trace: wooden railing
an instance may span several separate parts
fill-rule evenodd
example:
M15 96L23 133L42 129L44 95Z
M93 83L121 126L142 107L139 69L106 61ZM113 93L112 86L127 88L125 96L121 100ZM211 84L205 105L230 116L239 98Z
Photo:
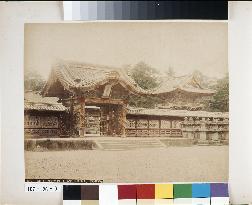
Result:
M182 137L182 133L181 129L131 129L127 128L126 131L126 136L133 137L166 137Z

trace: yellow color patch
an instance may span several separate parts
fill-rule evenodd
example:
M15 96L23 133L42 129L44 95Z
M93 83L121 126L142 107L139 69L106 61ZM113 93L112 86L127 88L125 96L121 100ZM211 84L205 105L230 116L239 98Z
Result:
M173 198L173 184L155 184L155 198L158 199L167 199L171 198L169 199Z
M174 203L173 204L173 199L156 199L155 201L155 205L173 205Z

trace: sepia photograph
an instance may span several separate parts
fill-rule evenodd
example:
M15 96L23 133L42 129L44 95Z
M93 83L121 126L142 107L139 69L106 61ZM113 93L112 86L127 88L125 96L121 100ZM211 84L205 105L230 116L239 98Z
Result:
M60 180L77 180L89 182L119 183L194 182L228 182L229 150L229 88L228 65L228 26L226 22L210 22L142 21L126 22L49 23L25 23L24 60L24 131L25 177L26 181Z

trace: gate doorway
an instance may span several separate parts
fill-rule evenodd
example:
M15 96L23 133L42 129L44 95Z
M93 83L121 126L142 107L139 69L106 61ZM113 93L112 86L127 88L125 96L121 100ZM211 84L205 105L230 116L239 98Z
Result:
M100 136L101 134L101 112L100 107L96 106L85 106L85 127L84 132L85 136Z

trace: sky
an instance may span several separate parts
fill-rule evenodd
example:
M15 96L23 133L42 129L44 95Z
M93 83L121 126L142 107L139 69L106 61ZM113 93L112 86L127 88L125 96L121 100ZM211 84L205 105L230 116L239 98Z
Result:
M66 60L119 67L127 65L134 65L141 61L161 71L167 71L170 67L175 71L176 75L183 75L191 73L197 69L207 76L219 78L224 77L228 70L228 30L227 23L223 22L164 22L103 22L59 23L30 23L25 25L25 70L35 70L43 77L47 79L51 70L52 64L60 60Z

